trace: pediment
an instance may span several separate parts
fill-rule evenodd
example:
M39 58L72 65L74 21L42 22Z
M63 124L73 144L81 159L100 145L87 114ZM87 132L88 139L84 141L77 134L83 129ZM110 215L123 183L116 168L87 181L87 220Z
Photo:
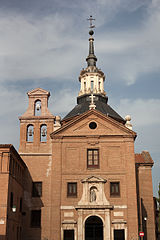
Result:
M93 117L94 118L89 118L87 122L85 120L84 124L80 125L76 127L75 126L74 132L76 133L85 131L86 133L86 130L90 130L89 131L92 129L89 129L89 124L92 122L96 122L96 123L98 127L99 132L100 130L105 131L105 133L111 134L113 133L113 129L108 125L104 124L101 120L100 122L100 119Z
M51 138L52 138L60 136L86 136L84 137L91 136L104 136L127 135L134 137L136 136L136 133L126 127L121 123L95 110L89 110L89 111L81 115L66 123L60 128L56 131L51 134ZM98 125L97 126L94 130L90 128L90 122L94 122Z
M49 96L50 94L51 93L41 88L37 88L35 89L34 89L30 91L27 93L29 97L30 96L34 96L41 95L45 95Z
M92 183L99 183L100 182L105 183L108 181L100 177L95 176L91 176L86 178L80 181L83 183L85 182Z

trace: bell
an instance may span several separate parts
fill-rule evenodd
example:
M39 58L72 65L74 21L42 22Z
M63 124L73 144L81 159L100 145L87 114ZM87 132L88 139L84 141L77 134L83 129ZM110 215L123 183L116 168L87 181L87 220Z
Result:
M29 136L32 136L33 134L32 129L30 129L29 132Z
M45 137L46 135L46 130L44 128L42 131L42 136Z
M38 103L36 106L36 110L39 111L41 107L42 106Z

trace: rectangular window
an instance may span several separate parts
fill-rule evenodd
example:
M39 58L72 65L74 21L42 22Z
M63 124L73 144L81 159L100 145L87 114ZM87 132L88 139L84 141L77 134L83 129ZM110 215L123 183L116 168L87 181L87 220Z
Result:
M67 183L67 196L70 197L77 197L77 183L73 182L75 183Z
M120 196L120 183L118 182L110 182L110 196Z
M74 240L74 230L64 230L64 238L62 239L67 240Z
M125 236L124 229L120 230L114 230L114 240L125 240Z
M42 182L33 182L32 185L32 197L41 197L42 195Z
M31 227L33 227L37 228L41 227L41 210L32 210L31 213Z
M87 149L87 167L90 168L98 168L99 166L99 149Z

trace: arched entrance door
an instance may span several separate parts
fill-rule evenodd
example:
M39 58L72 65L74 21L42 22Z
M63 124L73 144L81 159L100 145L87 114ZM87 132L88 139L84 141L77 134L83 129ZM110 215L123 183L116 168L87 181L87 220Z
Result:
M95 216L92 216L88 218L87 219L85 223L85 240L103 240L103 223L101 219L99 217Z

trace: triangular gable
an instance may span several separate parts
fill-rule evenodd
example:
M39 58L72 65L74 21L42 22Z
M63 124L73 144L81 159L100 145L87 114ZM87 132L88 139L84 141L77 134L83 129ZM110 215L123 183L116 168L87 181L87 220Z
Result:
M106 180L100 177L95 176L91 176L86 178L80 181L83 183L85 182L94 183L101 182L106 183Z
M34 96L41 95L45 95L50 96L50 92L47 91L41 88L37 88L32 90L27 93L29 97L30 96Z
M129 135L133 137L136 137L136 133L133 131L129 129L122 124L111 118L103 114L96 110L91 109L87 112L76 117L72 120L63 125L62 127L51 134L51 138L57 137L60 136L81 136L85 136L90 135L88 136L95 135ZM97 128L93 130L89 128L89 123L93 121L97 123Z

